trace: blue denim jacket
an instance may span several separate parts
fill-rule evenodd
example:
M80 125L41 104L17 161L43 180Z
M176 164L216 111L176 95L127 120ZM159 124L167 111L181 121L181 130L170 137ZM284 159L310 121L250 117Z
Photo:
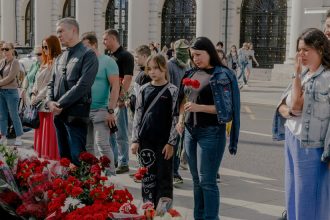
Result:
M317 71L305 85L303 110L302 111L302 130L300 135L301 145L305 147L313 148L324 147L324 151L321 160L326 162L330 161L330 91L330 71L326 69L321 65ZM285 138L284 131L284 124L286 119L281 116L278 111L278 108L291 89L291 84L285 91L281 97L281 101L278 106L275 113L273 123L273 140L282 140ZM307 73L306 70L303 75Z
M240 94L238 85L237 80L233 72L229 69L225 67L216 66L213 74L210 79L210 83L213 95L213 97L217 113L218 122L221 124L226 123L232 120L232 126L230 135L230 139L229 150L231 154L236 154L237 150L237 146L239 134L240 124Z

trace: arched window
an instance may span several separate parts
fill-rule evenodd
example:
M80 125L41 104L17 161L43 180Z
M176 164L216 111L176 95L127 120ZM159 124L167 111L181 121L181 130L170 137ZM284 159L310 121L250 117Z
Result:
M190 41L195 38L196 32L196 4L195 0L166 0L162 12L162 19L161 42L162 47L165 45L170 46L170 43L174 41L182 38L186 39Z
M120 42L122 46L126 48L127 46L127 35L128 29L127 31L128 23L128 0L109 0L106 11L105 22L105 29L109 29L109 28L117 30L119 34L120 38Z
M34 13L33 0L30 0L28 4L27 5L25 13L25 45L34 46L34 40L33 42L34 35L33 37L34 29Z
M64 4L63 11L63 18L66 17L75 17L76 15L75 11L76 7L76 3L75 0L66 0Z
M255 54L257 60L262 68L273 68L274 63L283 63L285 59L286 45L287 12L287 0L244 0L242 3L241 19L240 42L240 48L244 42L252 42L254 46Z

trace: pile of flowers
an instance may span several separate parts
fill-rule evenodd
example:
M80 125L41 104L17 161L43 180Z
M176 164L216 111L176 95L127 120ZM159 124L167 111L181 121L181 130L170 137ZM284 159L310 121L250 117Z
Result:
M64 158L57 162L53 161L41 160L36 157L31 157L16 161L17 172L15 172L7 165L5 157L0 157L0 205L4 210L9 210L11 214L25 218L54 220L61 219L95 219L99 220L106 219L132 219L136 220L145 219L157 219L156 215L157 211L153 211L154 215L145 216L152 211L138 210L133 201L134 199L131 193L125 188L120 188L111 183L106 173L110 166L110 160L104 156L98 159L93 155L84 151L79 157L80 165L75 167L68 159ZM142 168L139 173L142 175L147 171Z

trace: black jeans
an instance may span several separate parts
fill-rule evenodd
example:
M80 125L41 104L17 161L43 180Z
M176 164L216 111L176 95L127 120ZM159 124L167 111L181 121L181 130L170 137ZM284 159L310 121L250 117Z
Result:
M157 207L158 202L161 197L173 198L173 173L172 169L173 161L173 156L170 160L165 160L162 151L165 145L161 143L140 143L139 156L140 164L144 167L148 167L148 172L144 176L142 180L142 193L143 201L145 202L149 201L154 203L155 207Z

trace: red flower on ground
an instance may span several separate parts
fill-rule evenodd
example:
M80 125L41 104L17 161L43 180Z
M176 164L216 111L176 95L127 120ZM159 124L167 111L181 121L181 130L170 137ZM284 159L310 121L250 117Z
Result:
M82 152L79 157L80 160L87 163L91 165L98 163L98 159L92 154L87 152Z
M64 167L69 167L71 162L68 158L62 158L60 161L60 165Z
M103 168L110 167L110 163L111 163L110 159L106 156L101 156L100 159L101 165Z
M92 164L91 170L90 170L93 175L97 175L100 176L101 174L101 168L98 164L94 164L93 166Z
M71 196L75 198L76 197L83 193L83 189L80 187L73 187L71 192Z
M172 217L181 217L181 215L177 210L173 209L169 209L168 212Z
M138 173L139 173L143 176L148 172L148 168L146 167L141 167L138 169Z

